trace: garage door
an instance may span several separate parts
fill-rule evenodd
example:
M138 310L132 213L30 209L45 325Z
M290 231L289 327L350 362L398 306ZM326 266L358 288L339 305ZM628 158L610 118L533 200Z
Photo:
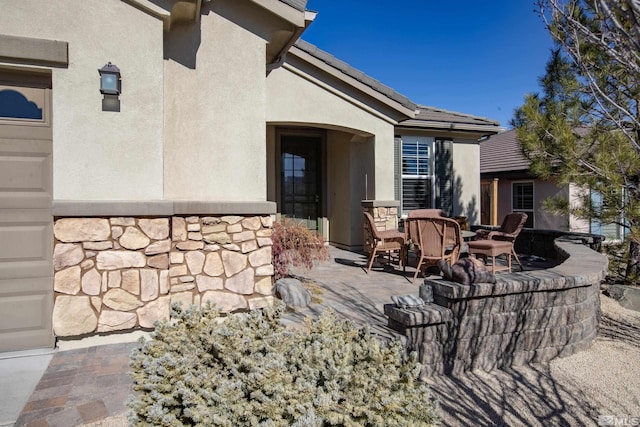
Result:
M35 74L0 69L0 351L7 351L52 346L53 269L52 260L53 237L52 198L52 144L50 100L51 96L51 79L49 75Z

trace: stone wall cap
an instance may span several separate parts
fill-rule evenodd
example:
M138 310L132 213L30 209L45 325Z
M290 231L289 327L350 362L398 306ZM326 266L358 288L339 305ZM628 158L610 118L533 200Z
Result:
M360 204L364 207L398 207L400 206L400 202L396 200L384 201L386 200L362 200Z
M489 283L477 283L469 285L464 285L442 279L425 279L424 283L433 286L433 294L450 299L462 299L523 293L530 292L559 290L590 286L593 282L603 279L607 272L608 262L606 256L594 251L588 247L576 242L556 240L555 244L558 250L566 254L566 260L561 264L549 269L524 272L506 273L500 273L496 275L497 282L493 284Z
M70 200L54 200L53 205L53 215L57 217L93 217L116 216L161 216L184 215L268 215L277 213L277 206L275 202L263 201L250 202L238 201L184 201L162 200L134 201L120 201L96 200L92 201Z
M230 214L239 215L245 214L260 215L276 214L277 210L277 203L269 201L173 201L175 214L204 214L213 215L217 214L232 215Z
M407 327L414 326L421 326L445 323L451 321L453 317L451 310L445 307L433 303L429 303L421 307L409 308L404 309L392 304L384 304L384 313L391 319Z
M53 200L53 215L57 217L108 216L169 216L173 215L174 209L172 201L157 200L141 201L110 201L106 200L102 201L58 200Z

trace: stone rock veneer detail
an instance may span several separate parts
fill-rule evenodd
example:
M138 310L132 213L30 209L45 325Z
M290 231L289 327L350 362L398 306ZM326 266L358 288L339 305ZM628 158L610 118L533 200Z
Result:
M428 286L433 289L434 303L415 309L402 309L390 304L384 307L390 326L406 335L409 349L417 351L423 367L420 377L427 377L435 373L456 373L476 369L487 370L532 362L546 362L556 357L567 356L589 347L596 336L600 314L599 287L607 269L606 257L580 244L557 240L556 250L564 262L554 268L539 271L497 274L497 284L476 284L468 286L444 280L425 280L419 293L426 296Z
M398 229L398 208L394 206L384 207L379 207L365 206L362 210L371 214L374 220L376 227L379 231L394 230L394 231Z
M264 307L273 304L271 238L273 218L269 216L174 216L161 218L116 217L106 218L59 218L54 223L54 291L53 329L56 336L73 336L138 328L152 328L155 321L169 318L171 303L200 306L208 302L223 312Z

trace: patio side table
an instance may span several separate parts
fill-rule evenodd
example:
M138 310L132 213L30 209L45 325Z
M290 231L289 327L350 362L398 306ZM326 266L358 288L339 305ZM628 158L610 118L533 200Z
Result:
M476 240L468 242L469 252L477 257L480 255L486 259L486 257L492 257L492 273L503 270L507 270L511 273L511 262L512 242L493 240ZM507 259L507 267L496 267L496 257L500 255L506 255Z

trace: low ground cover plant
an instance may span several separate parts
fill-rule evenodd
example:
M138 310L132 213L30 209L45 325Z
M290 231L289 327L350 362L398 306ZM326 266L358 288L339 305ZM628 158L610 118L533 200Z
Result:
M381 343L365 328L357 328L352 322L338 319L334 313L327 311L317 321L307 320L305 331L288 329L282 326L280 319L283 306L246 313L229 315L224 322L210 306L201 310L173 308L173 322L158 324L151 340L133 353L130 364L134 381L130 420L133 425L179 426L183 425L204 426L432 426L438 421L436 404L431 397L427 385L416 380L419 368L414 355L406 356L401 342Z

